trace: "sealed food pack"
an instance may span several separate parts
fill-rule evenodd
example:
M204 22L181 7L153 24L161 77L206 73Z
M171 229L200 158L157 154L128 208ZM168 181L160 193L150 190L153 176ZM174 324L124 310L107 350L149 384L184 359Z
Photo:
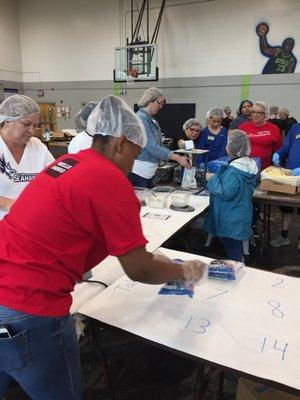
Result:
M241 262L238 262L230 260L214 260L210 263L208 271L208 278L218 279L225 280L236 280L241 271L245 265Z
M186 284L182 281L171 281L167 283L160 289L159 294L162 295L185 295L191 298L193 298L194 294L194 285L189 284L189 285Z

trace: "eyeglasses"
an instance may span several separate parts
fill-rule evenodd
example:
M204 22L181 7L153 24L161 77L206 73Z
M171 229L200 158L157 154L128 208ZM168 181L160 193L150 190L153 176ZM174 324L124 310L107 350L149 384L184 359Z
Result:
M252 111L251 112L252 115L258 114L256 115L265 114L265 112L263 111L254 111L256 110Z
M164 101L156 99L155 100L159 105L163 106L166 102L166 100L162 100Z
M193 128L192 127L188 128L188 129L193 132L198 133L200 132L200 129L196 128Z

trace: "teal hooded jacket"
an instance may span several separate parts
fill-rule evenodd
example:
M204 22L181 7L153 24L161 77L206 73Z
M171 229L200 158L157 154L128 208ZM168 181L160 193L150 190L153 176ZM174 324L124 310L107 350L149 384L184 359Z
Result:
M252 199L258 176L258 170L255 162L248 157L243 157L233 161L228 165L223 165L217 173L208 180L207 187L211 193L210 200L209 210L205 220L204 230L216 236L230 238L238 240L248 240L252 233L251 224L252 226L252 216L253 212Z

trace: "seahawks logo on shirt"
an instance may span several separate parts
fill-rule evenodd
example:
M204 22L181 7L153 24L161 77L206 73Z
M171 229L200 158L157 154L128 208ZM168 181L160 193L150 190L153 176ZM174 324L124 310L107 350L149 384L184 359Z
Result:
M38 174L34 173L19 173L13 168L11 166L9 161L6 162L4 154L3 153L0 157L0 172L5 175L11 180L16 183L23 182L29 182L34 179L34 177Z

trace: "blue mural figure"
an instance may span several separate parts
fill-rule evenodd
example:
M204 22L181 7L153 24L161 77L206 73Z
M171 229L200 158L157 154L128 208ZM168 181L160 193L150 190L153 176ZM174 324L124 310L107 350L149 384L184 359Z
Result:
M258 24L256 28L256 32L259 37L260 50L263 55L269 59L263 69L262 74L294 73L297 62L297 59L292 52L294 47L295 43L294 39L290 38L286 38L283 42L281 46L270 46L267 41L267 36L269 29L268 23L263 22Z

